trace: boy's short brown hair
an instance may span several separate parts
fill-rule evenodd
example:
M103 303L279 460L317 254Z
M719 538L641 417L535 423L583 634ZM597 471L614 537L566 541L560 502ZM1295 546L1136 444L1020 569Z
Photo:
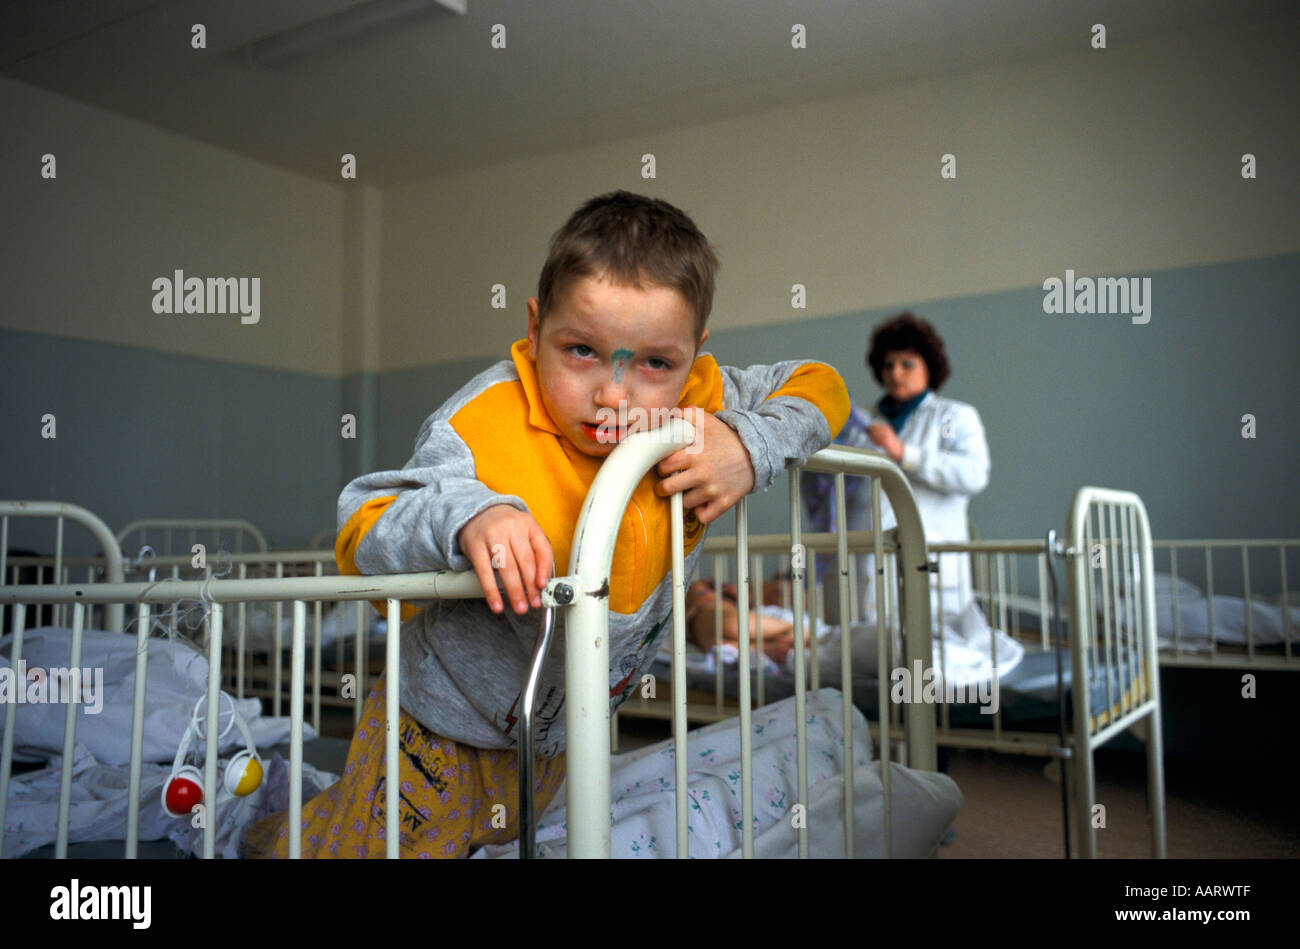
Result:
M543 320L574 280L604 273L617 282L643 289L643 282L674 289L686 300L694 315L694 337L697 342L705 327L711 309L719 261L712 247L687 214L667 202L619 190L592 198L578 208L552 237L548 255L539 277L538 299L539 319Z

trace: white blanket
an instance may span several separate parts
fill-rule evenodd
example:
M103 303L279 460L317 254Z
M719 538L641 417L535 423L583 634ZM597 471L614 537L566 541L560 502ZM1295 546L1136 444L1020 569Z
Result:
M84 630L80 668L102 671L102 709L94 714L92 704L77 705L76 745L99 762L112 765L129 764L135 682L137 640L134 635L94 630ZM207 692L208 664L206 656L185 640L148 639L143 749L143 761L171 763L192 715L196 703ZM62 754L66 704L20 704L16 708L14 747L15 761L40 761ZM71 653L71 630L44 626L24 632L22 660L30 676L34 669L67 668ZM260 748L286 741L289 729L289 718L273 719L261 716L261 700L252 698L235 701ZM0 661L11 669L12 634L0 639ZM222 753L243 742L237 730L232 728L219 747ZM304 725L304 741L316 737L313 729ZM4 726L4 707L0 704L0 734Z
M69 812L69 842L125 841L129 768L99 763L81 746L74 761L72 794ZM62 758L56 757L42 770L12 776L5 822L4 858L14 858L56 841ZM264 760L267 769L261 788L239 800L219 786L214 834L216 855L228 858L237 857L248 827L258 819L288 807L288 765L277 753ZM161 804L162 787L170 772L170 765L147 764L142 765L139 835L141 841L169 839L181 849L197 856L202 856L203 828L193 826L193 819L166 816ZM308 800L333 783L337 778L303 763L303 800ZM219 785L224 762L218 772Z
M611 784L612 856L638 858L674 857L676 852L674 744L668 741L613 758ZM688 822L691 858L739 857L742 838L739 720L729 720L689 733ZM797 853L796 805L798 792L797 746L795 740L794 697L753 712L753 792L755 855L763 857L794 857ZM805 811L812 855L820 858L844 855L841 695L834 689L808 692L806 707L809 797ZM948 776L891 765L893 856L920 857L932 854L962 805L961 792ZM855 856L884 857L883 806L879 763L871 760L871 744L865 718L854 708L853 728ZM541 856L561 857L566 854L565 798L563 789L540 819L536 835ZM515 843L484 848L475 857L517 857L518 847Z

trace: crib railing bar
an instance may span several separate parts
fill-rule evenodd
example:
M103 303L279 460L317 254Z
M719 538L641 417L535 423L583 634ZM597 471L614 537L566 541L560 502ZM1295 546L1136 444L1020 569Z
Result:
M355 652L354 659L356 686L354 697L354 727L359 724L365 697L367 693L366 678L368 670L368 651L366 623L366 604L360 600L354 604L355 620Z
M998 606L997 610L998 628L1005 632L1007 628L1005 558L1006 554L1000 553L996 555L997 595ZM999 681L996 629L990 628L990 633L991 689L997 689ZM999 702L993 715L994 742L1002 741L1002 724L1001 707Z
M719 718L723 717L723 695L725 691L723 684L723 585L727 578L724 559L720 555L714 557L714 643L714 706Z
M1137 593L1133 579L1134 572L1132 539L1130 535L1132 511L1125 505L1119 509L1120 525L1124 558L1124 570L1121 587L1124 598L1122 602L1125 616L1125 631L1121 646L1123 656L1120 672L1125 675L1125 681L1134 681L1137 658L1130 649L1131 642L1136 640L1136 619L1134 615L1135 598ZM1126 713L1139 704L1140 682L1137 689L1120 688L1121 712Z
M400 653L401 601L390 597L387 601L386 676L385 822L386 857L393 860L400 857L399 849L401 830L399 806L399 793L400 787L398 753L400 713Z
M1116 640L1115 647L1115 666L1116 696L1115 701L1122 715L1126 708L1124 683L1128 657L1126 649L1129 633L1127 624L1129 606L1125 582L1131 567L1127 542L1125 534L1126 508L1112 504L1112 522L1115 526L1116 545L1119 551L1119 562L1116 566L1113 580L1115 589L1114 607ZM1130 667L1127 671L1131 675L1132 671Z
M541 627L533 652L520 698L520 728L517 753L518 775L518 789L519 859L532 859L536 857L536 822L535 794L536 760L534 738L534 719L536 707L536 694L553 639L555 622L555 607L547 602L541 613ZM611 723L611 749L614 741L614 731Z
M1289 599L1286 563L1286 547L1279 544L1281 590L1285 656L1289 660L1292 655L1291 647L1292 637L1291 608Z
M340 604L335 603L333 609L338 625L338 633L335 640L335 647L334 668L340 670L345 669L345 645L346 637L344 633L343 618L343 611ZM341 694L341 686L335 690Z
M205 723L206 743L204 776L203 827L203 859L215 858L215 831L217 823L219 738L221 733L220 718L221 676L221 648L223 625L223 606L219 603L212 603L210 615L208 649L208 661L207 710Z
M676 831L676 854L678 859L689 859L688 804L688 780L687 776L688 756L686 707L685 632L685 583L683 511L682 496L680 492L671 495L672 582L673 602L672 689L673 709L672 722L674 742ZM720 589L717 598L721 600Z
M848 620L850 615L848 579L849 571L845 501L845 476L843 472L836 472L834 484L838 545L837 554L841 657L842 753L843 757L845 858L852 859L854 852L853 825L853 788L851 783L853 768L852 671L851 638ZM882 735L887 735L887 726L882 714ZM882 578L877 581L877 585L884 582Z
M237 607L237 650L236 673L236 696L239 700L244 698L245 676L246 624L246 603L240 602ZM241 580L247 579L247 564L240 563L238 571L238 575Z
M1181 639L1181 620L1179 602L1179 576L1177 566L1177 547L1170 547L1170 570L1172 578L1172 604L1175 650L1175 655L1181 656L1182 652Z
M294 599L292 607L290 726L290 776L288 829L289 833L289 859L301 859L302 815L302 785L304 698L306 605L303 600Z
M1107 505L1110 533L1109 547L1106 561L1110 574L1110 592L1107 598L1113 613L1112 641L1107 660L1111 667L1107 669L1108 700L1111 694L1110 687L1113 678L1115 688L1113 700L1109 701L1106 713L1109 718L1115 719L1114 708L1122 703L1122 667L1121 663L1124 615L1122 581L1125 565L1125 552L1122 541L1122 518L1116 505ZM1111 669L1115 672L1112 678Z
M7 805L12 764L15 722L17 702L7 702L5 706L5 724L3 737L0 743L0 858L3 858L5 834ZM23 657L23 647L26 613L25 604L21 603L12 604L13 634L11 660L13 668L17 669Z
M766 657L765 655L763 627L763 587L764 577L762 565L762 554L751 554L751 566L750 575L754 598L753 609L757 615L756 649L755 690L756 707L762 707L766 704L765 695ZM756 583L752 578L757 578Z
M944 591L942 567L943 558L942 554L935 554L933 559L934 564L938 611L932 619L931 627L935 638L939 645L939 674L941 683L946 683L948 675L945 637L943 633L943 618L945 614ZM948 735L951 725L949 704L942 700L939 704L941 734Z
M788 533L751 534L749 546L750 553L761 553L765 555L783 555L788 553L789 540ZM836 532L805 532L804 537L804 549L832 555L838 550L839 538ZM729 541L719 536L703 540L699 548L703 554L734 556L734 551ZM848 545L857 550L868 550L873 543L872 532L868 530L847 531ZM897 546L886 531L885 548L887 553L895 553ZM999 543L996 549L1003 549Z
M1144 575L1142 559L1146 550L1141 537L1141 529L1136 510L1130 509L1130 534L1134 548L1133 558L1134 570L1131 580L1133 587L1133 608L1134 638L1132 646L1137 658L1141 688L1141 703L1149 702L1150 696L1147 680L1147 651L1145 647L1148 640L1148 632L1153 638L1157 631L1146 627L1147 613L1145 601L1146 589L1142 579ZM1152 592L1154 596L1154 576Z
M179 608L179 598L171 600L169 615L169 628L174 631L177 627L177 623ZM179 568L174 566L171 572L171 578L173 582L177 582L179 578Z
M931 553L931 562L935 571L935 592L940 611L930 617L930 627L933 640L939 644L939 682L948 682L948 650L944 641L944 555ZM944 702L944 692L940 689L939 698L939 734L947 736L953 720L949 713L948 702Z
M279 600L371 600L390 596L402 600L481 598L482 592L474 572L433 571L382 576L323 576L287 577L281 582L273 582L267 578L194 580L178 580L164 584L155 582L105 583L60 586L34 585L0 587L0 602L46 603L71 602L120 604L131 602L169 603L196 601L228 603L249 602L275 602Z
M1078 555L1084 558L1082 562L1087 573L1088 586L1083 592L1085 599L1088 626L1086 628L1088 635L1086 639L1081 640L1085 645L1089 661L1089 670L1096 667L1095 638L1092 634L1095 630L1096 622L1096 608L1092 584L1094 580L1091 561L1094 544L1092 533L1092 524L1093 514L1090 508L1084 515L1083 530L1084 534L1083 547ZM1070 630L1076 629L1076 624L1072 620ZM1080 629L1079 635L1083 635L1084 630ZM1085 677L1081 677L1081 681L1088 681ZM1072 678L1077 673L1071 672Z
M63 583L62 576L63 542L63 517L56 517L56 548L53 575L55 584ZM55 607L54 614L54 622L56 626L62 627L66 626L66 604L60 604Z
M323 602L318 599L314 604L313 662L312 707L312 720L313 728L319 736L320 730L321 698L322 644L322 628ZM318 562L316 566L316 577L323 576L322 565Z
M1124 642L1124 668L1129 669L1126 679L1137 682L1137 690L1125 689L1120 693L1126 697L1123 710L1126 713L1146 700L1141 675L1141 649L1137 648L1139 631L1137 614L1139 591L1136 583L1138 570L1134 563L1135 529L1132 509L1126 506L1121 511L1124 534L1125 568L1125 586L1126 596L1125 605L1127 632ZM1134 675L1135 668L1139 671Z
M270 659L273 664L272 674L273 710L273 715L277 717L281 716L282 669L283 661L282 640L283 602L278 600L274 603L273 654ZM276 563L276 580L283 579L284 575L284 563Z
M819 638L817 634L825 614L824 605L824 589L818 581L817 553L805 544L807 552L809 595L808 599L811 604L812 618L812 632L809 638L809 688L816 692L820 687L819 650Z
M884 559L884 575L887 581L885 585L885 612L887 636L887 648L888 666L891 670L898 665L898 659L895 653L895 643L902 641L902 627L897 603L899 587L898 566L897 557L887 555ZM891 727L903 725L903 708L901 704L890 703L889 710ZM927 656L927 661L932 661L932 649ZM907 751L906 742L902 750Z
M142 603L138 605L137 615L135 680L132 713L132 730L128 785L128 805L125 859L136 859L138 855L139 817L141 790L144 716L146 695L150 629L151 629L150 604Z
M1157 642L1158 630L1154 623L1148 627L1148 619L1154 619L1155 613L1154 590L1154 555L1143 538L1140 519L1137 510L1131 512L1134 543L1137 549L1135 558L1136 570L1134 581L1136 585L1135 614L1138 620L1137 638L1135 644L1139 659L1139 672L1142 685L1142 703L1151 702L1152 696L1149 678L1153 672L1158 675L1158 651L1148 652L1148 644ZM1151 553L1152 574L1151 604L1147 605L1147 589L1143 579L1146 567L1145 559ZM1153 659L1157 664L1154 670L1149 667Z
M68 695L65 717L63 752L61 767L60 794L56 843L56 859L66 859L69 833L69 823L78 702ZM73 605L73 619L69 683L74 673L78 678L81 662L85 609L85 604L77 603ZM47 685L53 685L47 678Z
M1083 804L1092 800L1093 792L1090 713L1091 671L1096 661L1096 609L1094 600L1093 533L1094 505L1087 503L1087 496L1082 493L1075 498L1076 507L1083 507L1071 520L1067 537L1067 550L1073 548L1069 568L1074 579L1070 599L1070 646L1072 655L1071 692L1074 708L1074 755L1071 761L1074 767L1076 791L1080 806L1075 809L1076 837L1081 856L1089 858L1095 855L1095 838L1089 815L1083 814ZM1082 525L1083 544L1077 545L1079 521Z
M798 469L791 469L788 480L791 534L790 587L794 625L795 726L796 736L798 797L797 801L804 809L804 819L797 825L798 855L800 859L809 859L809 843L806 813L809 805L806 710L804 594L804 578L805 555L802 545L802 508L800 488L800 474ZM814 625L812 638L816 639Z
M1210 546L1206 544L1205 551L1206 575L1206 595L1208 620L1209 650L1211 657L1217 654L1216 642L1217 642L1214 601L1213 564L1213 560Z
M850 611L848 615L850 624L858 622L861 616L859 593L857 580L858 566L858 555L851 552L848 556L847 570Z
M1019 604L1018 576L1021 568L1018 561L1013 560L1009 576L1010 586L1010 595L1011 607L1010 618L1011 626L1002 628L1004 632L1011 636L1012 630L1019 630Z
M740 712L739 719L741 755L742 830L742 858L753 859L752 716L750 686L750 663L749 638L750 632L749 599L747 498L741 498L736 504L736 558L738 574L738 610L739 658L738 679Z
M1138 704L1132 690L1125 685L1135 680L1136 660L1130 650L1130 639L1134 636L1132 611L1135 592L1131 579L1133 567L1129 533L1129 508L1116 506L1122 562L1118 577L1116 606L1117 624L1117 657L1116 672L1118 699L1121 716Z
M778 560L778 575L782 578L779 585L780 604L783 610L792 610L792 591L790 584L786 582L785 577L792 576L792 557L783 557Z
M1098 519L1098 542L1102 545L1101 554L1101 590L1103 633L1102 664L1095 670L1104 677L1104 689L1106 697L1106 711L1109 712L1114 703L1111 674L1114 652L1112 618L1111 614L1113 573L1114 569L1112 565L1115 555L1110 543L1114 528L1113 505L1100 504L1097 509Z
M893 712L888 693L892 681L890 659L892 631L887 620L887 591L891 584L887 583L883 547L881 488L879 478L871 478L872 525L875 538L873 565L873 586L875 590L877 657L877 695L880 744L879 763L882 788L882 835L886 857L892 857L892 821L891 772L892 748L890 727ZM846 826L851 827L854 782L856 771L852 758L852 743L850 738L846 747L844 784L846 797ZM848 712L846 719L846 735L851 734L851 700L847 692L843 703ZM851 830L846 830L846 856L852 859L853 851ZM849 642L848 627L842 623L841 643ZM849 673L846 677L851 682L851 659L844 661ZM851 657L851 651L844 654Z
M1249 566L1248 547L1242 545L1241 550L1245 607L1245 623L1247 643L1247 652L1249 657L1254 658L1254 646ZM1283 603L1283 612L1287 610L1287 605Z
M1040 644L1043 651L1047 651L1049 647L1048 636L1048 619L1049 615L1047 598L1046 553L1039 553L1037 557L1039 584L1039 606Z

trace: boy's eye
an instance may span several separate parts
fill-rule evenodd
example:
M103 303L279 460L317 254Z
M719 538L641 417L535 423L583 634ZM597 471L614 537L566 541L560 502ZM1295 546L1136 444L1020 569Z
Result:
M668 370L672 368L671 364L664 360L657 357L653 357L647 360L647 364L651 369Z
M593 353L592 352L591 348L584 344L575 344L567 347L568 351L580 357L585 357Z

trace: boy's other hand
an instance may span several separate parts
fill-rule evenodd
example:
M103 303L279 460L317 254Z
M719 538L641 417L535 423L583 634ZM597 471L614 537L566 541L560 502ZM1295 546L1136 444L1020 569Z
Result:
M550 543L538 522L529 514L508 505L494 505L482 511L465 524L458 536L458 542L463 553L471 562L484 592L487 603L494 613L502 613L503 605L493 569L498 572L505 587L506 595L518 614L527 613L530 602L533 607L541 607L541 592L551 577L554 556Z
M695 427L700 450L692 453L682 449L664 458L655 469L663 478L655 490L664 497L682 490L684 508L693 512L701 524L707 524L718 518L753 489L756 479L752 461L739 435L715 416L697 407L689 407L683 414Z

